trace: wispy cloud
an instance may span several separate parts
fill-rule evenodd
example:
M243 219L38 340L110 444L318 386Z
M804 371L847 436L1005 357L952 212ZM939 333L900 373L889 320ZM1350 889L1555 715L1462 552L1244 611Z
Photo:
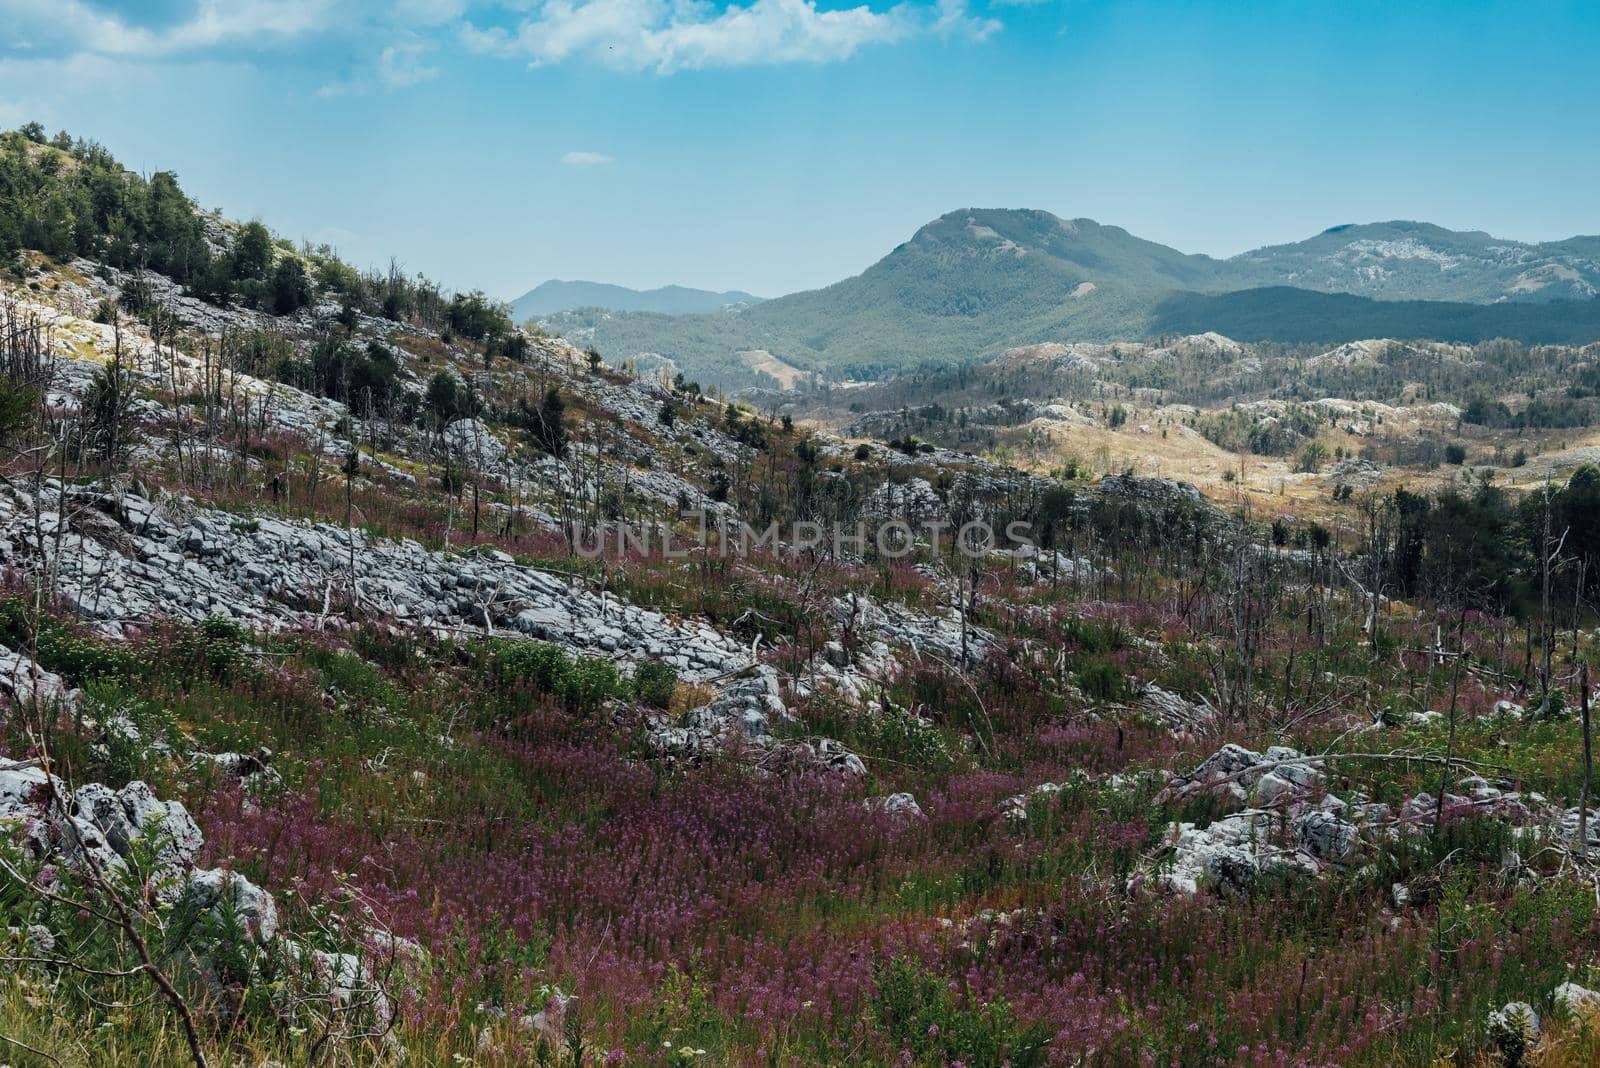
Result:
M200 0L190 18L158 29L141 25L77 0L54 0L50 4L31 0L0 0L0 17L10 24L12 33L33 49L152 59L242 42L294 39L325 27L337 10L334 0Z
M860 0L854 7L822 9L816 0L504 0L482 4L467 0L200 0L178 21L156 22L121 7L90 0L0 0L0 57L33 58L97 57L149 64L212 58L254 63L268 50L305 49L327 63L318 96L335 97L409 88L438 77L441 51L451 45L536 66L588 61L619 70L659 72L843 61L867 48L924 36L986 40L1001 24L968 8L975 0Z
M427 59L435 50L434 43L413 32L404 31L391 43L382 48L376 59L357 64L347 76L323 85L316 91L319 97L326 99L348 96L362 96L376 89L397 90L409 88L436 78L440 72L439 67L428 64Z
M439 25L459 20L465 9L465 0L289 0L198 0L187 16L175 22L155 23L84 0L0 0L0 22L9 32L0 36L0 57L40 59L97 58L143 64L165 64L214 59L254 62L264 50L298 48L310 43L343 42L345 52L356 57L350 67L316 91L322 98L364 94L375 89L402 89L428 81L440 73L427 59L435 51Z
M934 7L906 2L880 12L865 5L841 10L820 10L813 0L754 0L745 7L735 4L719 9L703 0L540 0L533 13L514 28L464 26L461 37L468 48L481 53L524 60L535 66L582 59L625 70L653 70L665 74L680 70L799 63L824 63L847 59L864 47L898 41L921 34L963 34L981 39L1000 27L996 21L969 16L964 0L940 0Z
M569 151L561 157L560 162L565 165L580 167L591 167L605 165L614 162L614 157L600 153L585 151Z
M965 0L938 0L933 28L938 35L965 37L980 41L986 40L1004 27L999 20L972 15Z
M433 48L431 44L418 40L409 40L384 48L380 55L377 68L378 78L388 88L403 88L413 86L435 78L439 72L437 67L426 65L423 59Z
M401 20L411 24L422 26L448 23L460 17L467 8L467 0L396 0L394 7L395 13Z

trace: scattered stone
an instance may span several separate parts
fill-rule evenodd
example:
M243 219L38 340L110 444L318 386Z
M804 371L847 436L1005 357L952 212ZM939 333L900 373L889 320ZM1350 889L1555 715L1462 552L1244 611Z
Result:
M863 804L870 810L889 817L918 820L927 818L913 795L907 792L898 792L886 796L867 799Z
M263 789L281 785L282 775L270 765L274 754L269 748L261 747L254 752L247 754L231 752L214 753L195 753L196 762L209 762L227 775L243 782L249 791L259 792Z
M377 1028L387 1027L393 1015L390 1001L379 982L358 954L313 950L311 954L311 975L314 983L325 986L334 1003L344 1012L355 1016L358 1023Z
M1053 796L1063 789L1065 785L1052 782L1044 782L1023 793L1015 795L1002 802L1001 809L1005 819L1013 821L1027 820L1029 803L1038 798Z
M1283 875L1297 870L1315 875L1322 869L1314 856L1273 843L1280 836L1274 815L1254 810L1223 817L1202 829L1191 823L1173 824L1167 842L1156 850L1163 864L1156 883L1175 892L1193 895L1206 886L1229 892L1242 892L1264 874Z
M1242 805L1248 800L1248 789L1265 773L1254 773L1252 769L1265 762L1264 756L1234 743L1227 743L1187 775L1175 778L1168 789L1176 797L1208 789Z
M518 1026L526 1033L541 1035L550 1042L559 1043L563 1041L562 1022L566 1013L578 1000L575 996L556 990L550 993L543 1006L535 1013L522 1015L518 1020Z
M1335 484L1363 488L1370 486L1381 480L1383 473L1382 467L1373 461L1360 457L1350 457L1336 462L1328 468L1325 478Z
M277 935L278 919L276 905L271 895L238 873L218 868L192 871L184 885L182 899L199 912L213 912L226 900L230 900L235 913L245 925L250 936L259 944L269 943Z
M1497 700L1489 717L1496 719L1509 719L1519 720L1527 718L1527 711L1524 706L1506 699Z
M1498 1047L1509 1063L1519 1063L1522 1055L1536 1043L1541 1033L1541 1022L1538 1013L1527 1002L1513 1002L1491 1012L1487 1022L1488 1037Z
M1600 993L1572 982L1566 982L1556 988L1553 995L1553 1003L1572 1015L1587 1015L1600 1011Z
M465 463L476 469L486 471L497 469L503 464L506 456L506 448L494 435L490 428L478 418L456 420L445 427L444 438L446 446Z
M36 761L15 761L0 756L0 819L13 818L25 815L29 809L44 805L50 798L55 780L46 774Z
M1323 811L1312 811L1303 815L1297 820L1296 827L1300 848L1320 862L1343 862L1350 858L1355 848L1358 832L1356 826L1329 812Z
M61 677L40 667L29 656L0 645L0 696L7 697L17 706L29 707L36 699L44 704L60 703L69 708L76 707L82 699L81 691L68 687Z
M160 843L156 855L157 870L153 875L158 883L178 876L197 856L204 844L203 835L183 805L175 801L162 802L145 782L135 781L114 792L102 784L92 783L79 788L73 794L72 815L89 822L103 834L107 843L121 861L130 860L134 843L153 836Z
M1153 683L1147 683L1138 694L1137 702L1139 707L1153 716L1174 731L1194 731L1214 725L1216 718L1216 712L1207 704L1195 704Z

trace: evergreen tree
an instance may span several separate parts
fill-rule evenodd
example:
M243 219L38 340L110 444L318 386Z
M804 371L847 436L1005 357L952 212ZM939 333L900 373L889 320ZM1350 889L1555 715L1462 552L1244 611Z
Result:
M272 297L271 304L274 314L289 315L312 302L312 290L310 280L301 261L297 256L287 255L280 259L272 273Z
M270 233L260 222L252 221L244 226L234 244L231 255L234 278L242 280L265 278L272 260L273 247Z

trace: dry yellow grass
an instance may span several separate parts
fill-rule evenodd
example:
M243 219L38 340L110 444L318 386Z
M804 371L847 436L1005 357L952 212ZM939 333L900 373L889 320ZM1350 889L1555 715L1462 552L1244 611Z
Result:
M1546 1027L1539 1041L1524 1054L1520 1062L1521 1068L1593 1068L1600 1063L1600 1014L1591 1011L1560 1022L1546 1021ZM1503 1058L1494 1054L1486 1054L1473 1061L1474 1068L1502 1068L1505 1062ZM1453 1063L1440 1061L1440 1068Z
M1062 467L1069 458L1098 476L1129 471L1141 476L1165 478L1189 483L1220 504L1266 512L1313 516L1337 511L1331 499L1331 482L1322 474L1296 472L1292 458L1237 454L1221 448L1181 422L1175 413L1158 410L1134 410L1124 425L1115 430L1103 425L1083 425L1053 420L1035 420L1022 428L1022 440L1010 442L1011 458L1040 473ZM1340 446L1351 455L1359 450L1361 439L1341 431L1329 431L1319 438L1331 454ZM1388 472L1378 485L1382 489L1413 482L1415 472Z
M737 354L750 369L770 376L778 381L783 389L793 391L808 373L783 361L766 350L745 350Z
M1297 472L1294 457L1261 456L1224 450L1182 423L1194 409L1179 407L1129 409L1126 423L1115 430L1099 422L1036 419L1002 436L1001 456L1040 474L1061 468L1069 459L1096 476L1130 471L1141 476L1167 478L1193 484L1212 500L1229 507L1248 507L1259 514L1291 514L1301 518L1328 520L1350 517L1348 506L1332 501L1331 458L1318 473ZM1600 428L1578 428L1538 432L1494 431L1471 426L1458 435L1469 451L1468 467L1477 472L1492 465L1494 484L1513 490L1528 490L1550 480L1563 481L1580 463L1600 463ZM1358 484L1358 492L1389 493L1398 488L1432 493L1462 478L1463 467L1444 465L1431 468L1384 465L1379 478ZM1358 456L1387 438L1351 433L1343 423L1325 428L1317 438L1330 455ZM1455 425L1441 422L1428 428L1448 440L1457 437ZM1418 430L1420 422L1387 431L1400 439ZM1513 468L1506 459L1520 450L1527 454L1527 463ZM1490 464L1497 455L1503 463Z

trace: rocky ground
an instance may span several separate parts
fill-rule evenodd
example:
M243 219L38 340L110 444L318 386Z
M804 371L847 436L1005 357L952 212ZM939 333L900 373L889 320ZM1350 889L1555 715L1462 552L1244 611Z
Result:
M1592 1049L1570 1024L1598 1000L1591 847L1600 810L1581 813L1578 663L1594 642L1585 628L1558 633L1562 701L1536 706L1505 620L1480 613L1456 625L1470 668L1447 687L1438 606L1380 598L1374 639L1359 550L1284 538L1184 481L1117 470L1073 474L996 449L920 440L893 406L826 428L613 366L559 339L523 334L517 360L447 332L320 298L289 317L203 302L159 275L141 281L185 327L156 341L147 322L105 313L134 277L88 261L37 261L8 306L48 336L41 403L0 484L1 813L16 896L3 898L18 975L0 993L0 1033L80 1064L182 1059L176 1000L140 984L158 971L174 983L218 1057L299 1064L335 1047L348 1063L928 1064L1424 1064ZM1110 408L1071 389L1080 375L1127 383L1132 443L1201 435L1169 399L1132 391L1133 368L1268 373L1262 354L1211 334L1148 347L1059 345L1008 354L1002 365L1060 388L971 407L967 425L1105 432ZM223 339L258 335L307 360L330 338L396 362L396 404L382 411L290 386L268 367L218 363ZM1421 399L1410 405L1316 403L1317 418L1352 439L1383 426L1444 427L1461 413ZM1369 344L1306 360L1320 374L1411 360L1464 366L1472 352ZM908 527L908 556L851 541L796 545L795 520ZM1042 535L963 556L949 540L962 523L1025 520ZM669 531L684 551L582 553L583 531ZM1381 486L1384 466L1349 454L1305 483ZM1251 428L1294 421L1300 403L1265 397L1240 410ZM111 453L104 446L108 364L128 372ZM751 553L727 551L738 522L780 534ZM51 1020L93 1016L92 1046ZM62 979L76 969L110 985L82 992Z

